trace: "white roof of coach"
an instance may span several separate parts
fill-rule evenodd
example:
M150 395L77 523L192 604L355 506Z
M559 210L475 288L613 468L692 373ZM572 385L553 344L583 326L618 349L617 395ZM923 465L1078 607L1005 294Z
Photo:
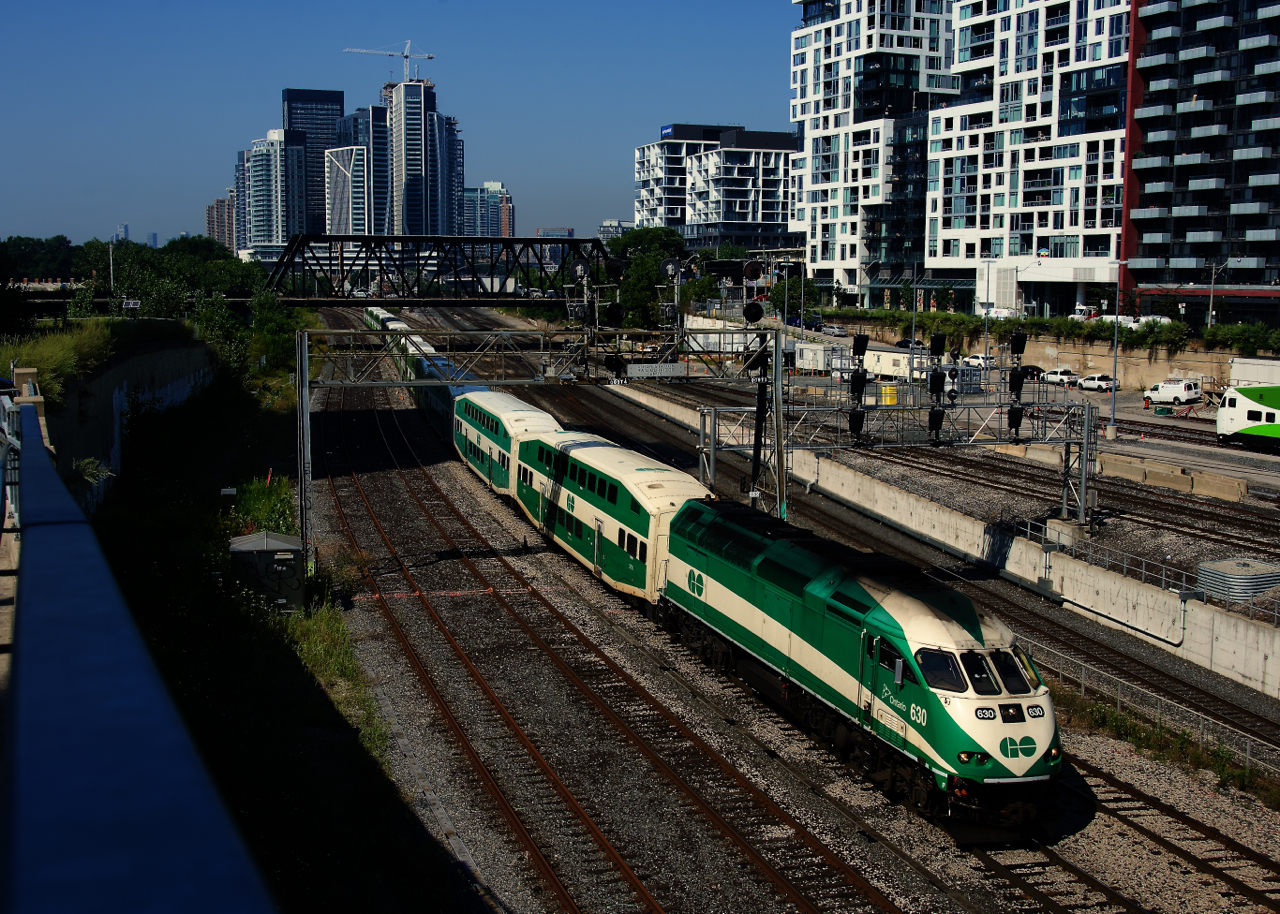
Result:
M540 436L571 457L605 472L609 476L623 484L642 505L654 512L678 507L690 498L703 498L710 494L708 489L688 474L637 452L624 448L601 436L568 431Z
M508 393L497 391L480 391L466 394L458 399L469 401L494 416L503 423L513 437L519 437L530 433L557 432L562 430L562 426L549 414Z

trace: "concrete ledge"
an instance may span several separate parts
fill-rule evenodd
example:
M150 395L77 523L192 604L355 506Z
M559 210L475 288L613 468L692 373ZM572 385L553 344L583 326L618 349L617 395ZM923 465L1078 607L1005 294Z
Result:
M1022 445L1007 445L997 445L995 449L998 453L1025 459L1027 456L1028 446Z
M1099 455L1099 461L1103 473L1106 474L1109 468L1113 468L1117 466L1125 466L1129 467L1136 466L1140 467L1144 466L1144 459L1120 454L1104 452Z
M1246 480L1209 473L1191 473L1193 494L1216 498L1226 501L1239 502L1249 493Z

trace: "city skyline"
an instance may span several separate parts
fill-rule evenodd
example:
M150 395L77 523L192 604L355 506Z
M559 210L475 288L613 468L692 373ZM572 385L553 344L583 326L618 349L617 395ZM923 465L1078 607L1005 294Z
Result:
M566 2L545 10L499 2L495 19L512 38L499 54L477 55L461 50L473 18L467 9L443 2L419 16L372 12L338 35L323 25L336 19L309 5L250 10L260 29L237 28L238 7L213 11L130 8L110 12L79 2L57 25L78 68L107 73L115 89L93 95L96 104L70 121L49 121L45 101L62 83L82 79L18 39L55 27L49 12L20 8L3 44L0 78L18 122L37 124L31 169L0 181L0 236L66 234L75 242L108 237L122 221L163 238L201 231L204 208L233 182L235 154L280 125L280 91L290 87L344 91L347 112L379 102L378 92L387 78L401 79L401 61L341 53L346 46L395 48L406 37L437 59L421 64L420 75L433 79L464 131L468 184L499 180L520 200L525 225L570 225L586 237L605 219L628 215L632 208L632 149L650 138L658 121L741 123L768 129L787 128L785 36L800 14L784 0L747 4L715 2L690 9L664 1L646 8L653 21L680 21L684 28L637 31L624 11ZM718 41L692 55L686 35L701 25L716 32ZM190 80L170 74L202 68L219 74L218 80ZM707 91L704 77L734 71L731 82L715 76L716 91ZM246 66L225 67L228 45Z

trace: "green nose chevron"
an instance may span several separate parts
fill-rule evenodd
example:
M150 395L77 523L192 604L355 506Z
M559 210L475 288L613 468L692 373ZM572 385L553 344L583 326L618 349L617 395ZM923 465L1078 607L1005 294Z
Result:
M1019 740L1013 737L1007 737L1002 740L1000 747L1002 755L1010 759L1016 759L1020 756L1031 757L1036 753L1036 743L1032 737L1028 736Z

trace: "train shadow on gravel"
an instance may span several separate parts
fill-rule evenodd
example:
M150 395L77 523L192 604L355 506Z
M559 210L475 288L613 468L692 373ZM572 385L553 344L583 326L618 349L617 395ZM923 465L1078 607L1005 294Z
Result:
M950 836L959 848L977 847L989 849L1026 847L1033 843L1053 845L1086 829L1096 818L1096 809L1092 801L1074 791L1081 790L1091 799L1094 795L1092 789L1068 759L1064 764L1061 777L1064 784L1069 784L1071 788L1059 787L1056 807L1027 827L1016 828L945 819L937 821L938 826Z

